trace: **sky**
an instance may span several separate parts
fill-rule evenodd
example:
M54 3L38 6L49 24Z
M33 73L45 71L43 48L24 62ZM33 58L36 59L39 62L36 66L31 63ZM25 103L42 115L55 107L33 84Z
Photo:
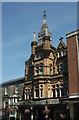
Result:
M63 42L66 43L66 34L73 31L77 29L77 3L75 2L34 2L10 2L6 2L2 3L2 82L21 77L24 77L25 73L25 61L28 60L31 54L31 43L33 40L33 32L37 33L36 34L36 41L38 41L38 32L40 31L43 21L43 11L46 10L47 16L46 20L49 29L52 34L52 45L55 47L57 47L59 43L59 39L62 35L63 39L64 37Z

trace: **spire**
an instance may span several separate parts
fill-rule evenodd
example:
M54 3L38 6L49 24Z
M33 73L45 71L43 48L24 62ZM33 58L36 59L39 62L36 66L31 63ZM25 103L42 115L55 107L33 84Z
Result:
M41 40L42 40L42 38L46 36L50 37L51 40L52 35L48 28L46 20L47 14L46 16L46 11L44 11L43 18L44 18L42 26L40 32L38 34L38 39Z
M41 30L43 30L47 28L48 30L47 22L46 24L46 19L47 15L45 10L43 16L44 19L43 24L41 28Z
M35 33L34 31L34 40L32 41L36 42Z

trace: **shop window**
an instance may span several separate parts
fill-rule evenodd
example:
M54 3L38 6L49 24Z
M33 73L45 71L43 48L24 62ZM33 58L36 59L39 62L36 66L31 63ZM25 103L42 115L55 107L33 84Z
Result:
M35 89L35 98L38 98L39 96L39 86L36 86Z
M40 97L43 97L43 85L41 85L40 88Z
M8 95L8 87L6 87L5 90L5 95Z

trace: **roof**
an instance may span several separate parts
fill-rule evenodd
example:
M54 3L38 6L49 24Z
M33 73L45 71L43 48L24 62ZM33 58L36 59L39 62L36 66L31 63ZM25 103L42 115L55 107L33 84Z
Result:
M48 30L47 22L46 24L46 19L44 19L41 29L41 31L46 29L47 28Z
M0 83L0 87L2 84L2 87L12 85L20 83L24 83L25 79L25 77L20 77L20 78L9 80L5 82L4 81L1 85Z

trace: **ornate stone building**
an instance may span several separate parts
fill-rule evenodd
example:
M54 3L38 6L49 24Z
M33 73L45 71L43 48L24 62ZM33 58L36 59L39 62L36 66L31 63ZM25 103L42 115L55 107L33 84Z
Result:
M38 42L36 41L35 36L35 31L34 34L34 39L32 43L31 44L31 55L29 60L25 62L25 98L26 100L30 99L47 98L54 98L67 96L68 92L68 69L67 52L67 45L64 44L62 40L62 36L60 39L60 42L57 48L56 49L53 45L52 47L52 39L51 41L52 35L48 28L46 21L46 14L44 14L44 19L43 24L39 33L38 34Z

